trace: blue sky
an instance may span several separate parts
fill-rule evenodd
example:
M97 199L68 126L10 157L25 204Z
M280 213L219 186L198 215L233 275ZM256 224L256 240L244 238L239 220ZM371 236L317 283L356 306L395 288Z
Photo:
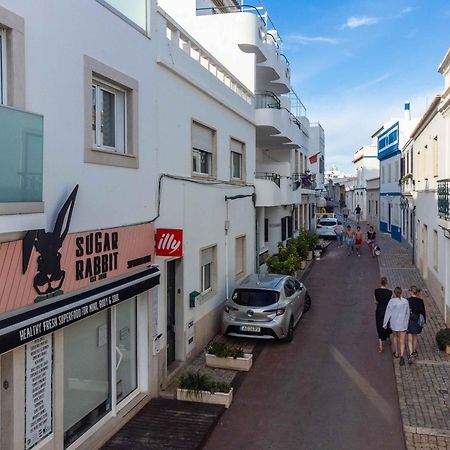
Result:
M283 39L283 51L289 59L292 70L291 83L306 107L311 121L319 120L323 124L326 135L326 169L335 163L339 169L352 173L353 169L351 161L355 151L363 145L370 142L370 136L379 126L392 117L403 116L403 102L411 100L412 116L421 116L434 95L443 91L443 77L436 71L450 45L450 0L351 0L262 0Z

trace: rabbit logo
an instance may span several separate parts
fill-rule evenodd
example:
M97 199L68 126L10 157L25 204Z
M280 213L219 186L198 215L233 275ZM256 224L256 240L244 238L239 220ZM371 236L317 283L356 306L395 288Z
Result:
M63 284L65 277L65 271L61 269L61 255L60 251L69 228L75 200L79 185L76 186L62 207L58 214L53 231L47 232L43 229L28 231L23 239L22 274L26 273L33 248L34 247L39 254L37 261L37 272L33 280L33 284L34 288L39 295L48 296L55 295L56 291L60 290Z

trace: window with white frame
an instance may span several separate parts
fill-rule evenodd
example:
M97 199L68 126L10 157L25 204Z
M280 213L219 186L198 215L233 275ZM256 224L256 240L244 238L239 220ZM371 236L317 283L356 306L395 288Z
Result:
M195 175L200 175L213 176L214 172L213 163L214 165L214 142L215 134L213 130L193 121L192 126L192 162L193 160L192 170Z
M7 91L6 87L7 75L7 69L6 46L6 30L0 27L0 104L7 104Z
M236 140L232 139L230 145L231 151L231 178L235 180L243 180L244 178L244 148L244 144Z
M93 147L100 149L126 154L126 95L124 91L117 86L93 77L92 86L92 131Z
M245 268L246 262L246 236L241 236L236 238L235 245L235 273L236 277L242 277L246 272Z
M215 258L216 246L212 246L201 251L200 264L201 262L200 279L201 286L200 288L201 294L206 294L214 289L215 271L216 271L215 264Z

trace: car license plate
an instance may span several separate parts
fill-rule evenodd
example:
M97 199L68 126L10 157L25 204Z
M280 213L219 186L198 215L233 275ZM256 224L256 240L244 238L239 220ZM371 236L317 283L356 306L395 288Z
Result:
M241 331L248 332L261 332L261 327L253 326L242 325L240 328Z

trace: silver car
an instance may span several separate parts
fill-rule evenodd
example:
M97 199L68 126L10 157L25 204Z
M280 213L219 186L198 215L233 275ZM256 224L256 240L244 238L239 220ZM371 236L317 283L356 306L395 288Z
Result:
M292 340L295 326L302 316L311 307L311 298L303 284L291 276L270 274L254 274L245 278L242 282L234 291L231 299L226 302L223 313L222 328L225 335L244 337L251 337L267 339L284 339L288 341Z

